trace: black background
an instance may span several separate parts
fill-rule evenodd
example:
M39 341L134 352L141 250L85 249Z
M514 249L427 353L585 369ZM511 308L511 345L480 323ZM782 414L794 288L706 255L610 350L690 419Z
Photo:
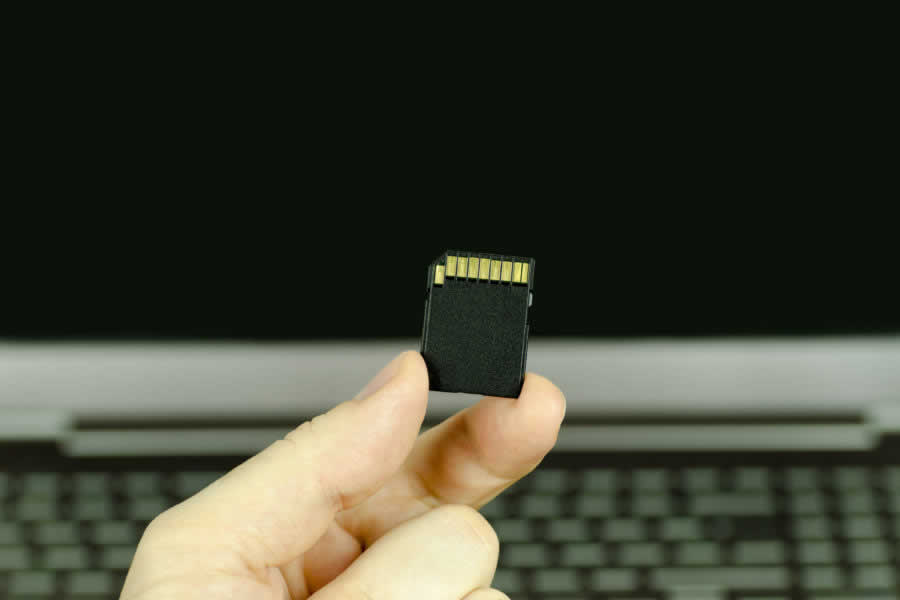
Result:
M808 335L898 332L896 125L886 80L871 61L850 62L840 45L766 53L753 45L715 50L685 39L663 51L626 46L613 55L593 52L572 63L497 50L491 64L439 50L426 62L408 48L381 48L396 61L387 65L364 53L311 60L256 51L256 63L228 45L175 57L135 48L125 62L101 47L38 58L41 68L19 73L33 85L16 87L2 222L3 268L0 284L0 337L33 339L314 339L418 336L421 325L425 266L448 247L515 254L536 258L535 334L605 336Z

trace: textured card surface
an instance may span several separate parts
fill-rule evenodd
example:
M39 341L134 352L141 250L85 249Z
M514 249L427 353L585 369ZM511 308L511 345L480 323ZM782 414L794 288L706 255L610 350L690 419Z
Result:
M517 397L521 389L525 371L529 326L529 315L533 298L534 259L522 257L450 250L429 265L421 351L428 367L431 389L438 391L474 393L494 396Z

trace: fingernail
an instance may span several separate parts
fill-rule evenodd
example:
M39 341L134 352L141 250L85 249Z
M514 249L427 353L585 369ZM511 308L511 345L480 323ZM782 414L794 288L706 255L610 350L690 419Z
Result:
M355 397L356 400L362 400L371 396L377 392L392 380L399 371L405 358L406 352L397 356L376 375Z

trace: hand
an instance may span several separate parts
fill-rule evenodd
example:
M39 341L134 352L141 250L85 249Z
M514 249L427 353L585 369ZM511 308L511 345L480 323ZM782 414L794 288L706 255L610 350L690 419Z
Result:
M565 410L565 397L551 382L528 373L519 399L488 397L418 437L427 404L428 377L421 355L408 351L394 359L353 399L308 422L188 500L162 514L150 524L142 538L122 592L121 600L235 599L240 600L498 600L506 596L489 588L497 563L498 539L489 524L475 511L536 467L555 442Z

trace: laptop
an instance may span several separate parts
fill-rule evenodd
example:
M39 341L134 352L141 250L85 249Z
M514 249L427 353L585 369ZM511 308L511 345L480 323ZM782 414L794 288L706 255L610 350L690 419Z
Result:
M882 290L886 272L870 258L847 264L845 249L818 248L817 261L798 262L791 240L783 246L695 236L703 247L689 248L682 229L670 238L635 237L635 230L578 236L569 222L572 244L516 227L491 230L491 241L455 226L420 236L355 233L361 244L333 244L324 249L302 235L261 236L237 245L197 237L116 241L129 268L97 260L73 260L60 252L58 273L33 268L34 281L17 286L0 324L0 599L116 599L143 528L160 512L179 502L305 420L354 395L375 372L401 350L418 349L426 266L446 248L499 249L537 260L527 369L547 376L567 394L568 412L556 448L536 471L482 509L502 540L495 585L515 600L816 600L897 598L900 524L900 322L893 297ZM473 395L431 393L426 427L475 402Z
M500 535L501 551L495 586L519 600L600 599L897 599L900 549L900 338L893 335L804 339L753 338L608 340L535 337L529 349L529 369L552 378L568 395L567 418L556 447L541 467L482 510ZM163 509L189 496L302 421L352 396L370 375L400 350L417 347L417 339L255 343L241 342L5 341L0 351L0 598L116 598L143 527ZM426 426L476 401L469 395L432 393Z

